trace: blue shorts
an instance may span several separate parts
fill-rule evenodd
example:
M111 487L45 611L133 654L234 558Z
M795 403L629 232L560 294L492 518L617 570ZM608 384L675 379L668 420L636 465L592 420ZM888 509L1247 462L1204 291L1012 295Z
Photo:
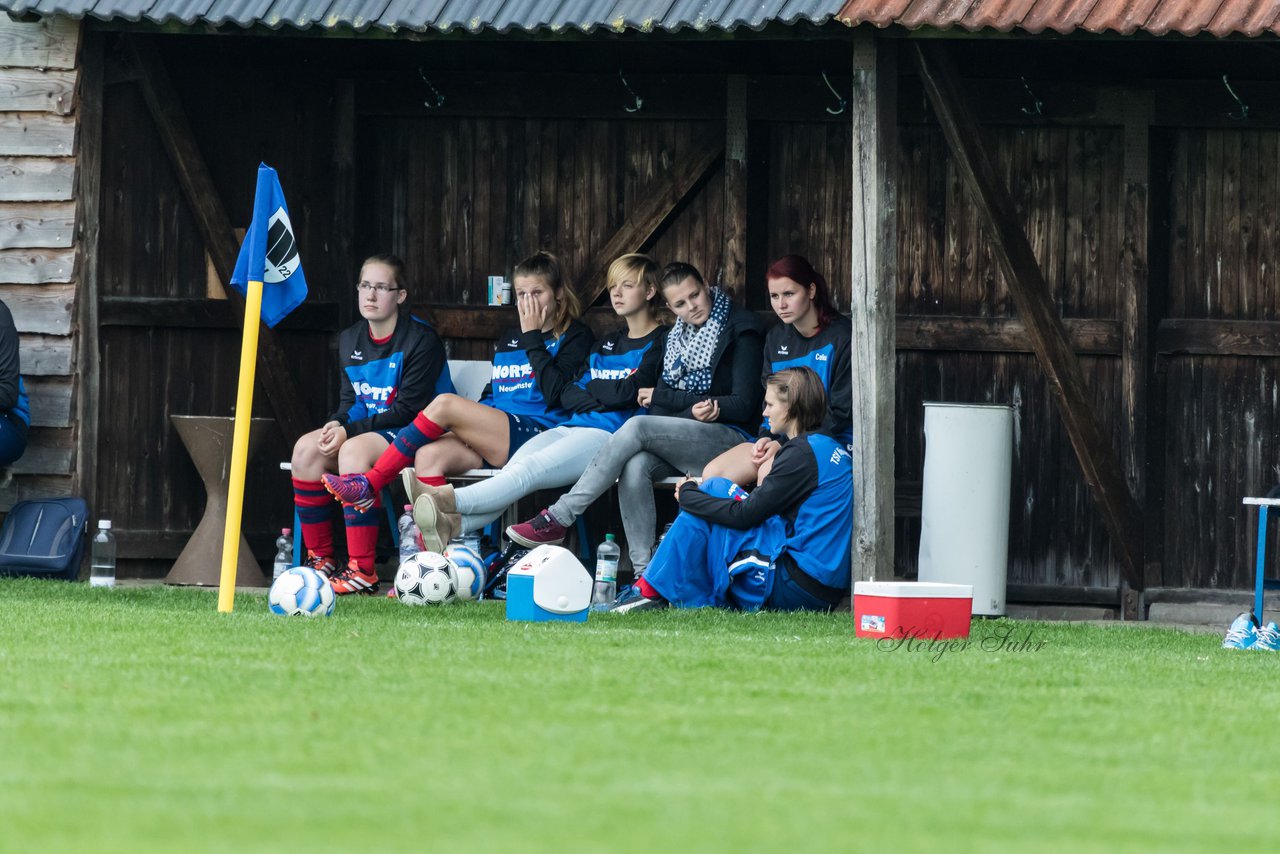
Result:
M824 612L832 610L836 605L822 599L806 590L794 578L786 560L779 560L775 562L770 591L764 605L768 610L781 611L795 611L799 610Z
M509 425L509 436L508 459L516 453L526 442L543 432L547 428L537 423L527 416L521 416L507 413Z
M394 441L400 430L383 430L371 431L378 435L382 436L390 444L394 443Z
M28 425L17 416L5 411L0 413L0 466L8 466L22 456L27 446Z

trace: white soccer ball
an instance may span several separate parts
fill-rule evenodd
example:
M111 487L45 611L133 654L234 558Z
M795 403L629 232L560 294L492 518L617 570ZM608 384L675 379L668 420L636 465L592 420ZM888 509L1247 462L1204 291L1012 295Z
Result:
M301 566L287 569L273 582L268 595L269 610L275 614L287 616L329 616L334 610L336 596L326 577L310 567Z
M420 552L401 563L394 580L394 586L399 600L406 605L443 605L454 601L457 595L457 580L450 563L443 555L432 552Z
M443 553L449 561L454 572L458 598L463 601L472 601L480 598L487 582L487 573L483 560L472 548L462 544L450 544Z

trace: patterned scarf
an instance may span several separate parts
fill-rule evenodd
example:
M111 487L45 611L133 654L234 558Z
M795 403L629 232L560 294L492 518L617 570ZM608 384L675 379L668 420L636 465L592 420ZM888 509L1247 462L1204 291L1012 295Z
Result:
M662 378L668 386L699 394L706 393L710 388L713 373L712 358L731 307L731 300L721 288L712 288L713 307L707 320L698 330L678 318L668 334Z

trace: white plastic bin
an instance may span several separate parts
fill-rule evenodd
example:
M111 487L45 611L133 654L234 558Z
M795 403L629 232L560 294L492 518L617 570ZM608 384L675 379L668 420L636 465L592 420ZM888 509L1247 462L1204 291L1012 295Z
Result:
M1008 406L925 402L925 457L922 490L922 517L918 572L919 581L972 585L973 591L973 615L1002 616L1005 612L1013 426L1013 408Z

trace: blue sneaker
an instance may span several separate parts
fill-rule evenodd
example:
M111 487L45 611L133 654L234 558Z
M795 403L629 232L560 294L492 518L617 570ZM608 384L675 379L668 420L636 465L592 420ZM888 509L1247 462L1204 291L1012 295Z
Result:
M1225 636L1222 647L1228 649L1252 649L1258 641L1258 631L1251 614L1246 612L1239 615L1234 619Z
M1273 620L1265 626L1257 629L1256 638L1253 649L1269 651L1275 651L1280 650L1280 628Z
M613 613L628 613L644 610L654 610L667 608L669 604L665 599L645 597L636 585L629 585L615 600L609 611Z

